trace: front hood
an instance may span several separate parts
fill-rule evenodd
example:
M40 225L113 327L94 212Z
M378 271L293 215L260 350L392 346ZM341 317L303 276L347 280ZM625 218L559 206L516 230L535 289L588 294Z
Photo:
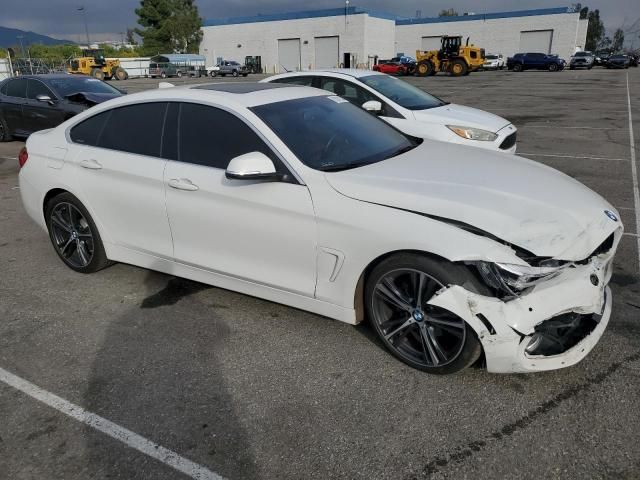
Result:
M453 220L473 226L536 255L565 260L584 260L621 224L605 215L607 209L618 215L614 208L600 196L572 178L542 164L517 156L454 144L425 140L420 146L403 155L360 168L325 174L330 185L340 193L354 199Z
M487 130L495 133L511 123L508 120L493 114L475 108L454 104L449 104L444 106L423 110L413 111L416 120L428 123L432 123L472 127Z

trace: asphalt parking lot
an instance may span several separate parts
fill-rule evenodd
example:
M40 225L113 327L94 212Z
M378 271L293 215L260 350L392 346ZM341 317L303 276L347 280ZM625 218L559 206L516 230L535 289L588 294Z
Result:
M142 437L125 434L119 441L42 403L0 381L0 477L10 479L188 479L169 465L172 452L195 463L187 469L193 478L216 478L211 472L228 479L360 478L364 479L487 478L640 478L640 279L637 189L632 160L640 135L640 69L592 71L535 72L481 72L457 79L441 76L406 80L448 101L488 110L511 120L519 129L518 154L561 170L603 195L620 211L626 231L617 254L613 279L614 309L609 328L592 353L577 366L553 372L525 375L494 375L476 367L448 377L431 376L409 368L385 352L366 325L354 327L277 304L121 264L89 276L74 273L58 260L45 233L26 217L19 198L16 156L23 142L0 143L0 373L9 372ZM135 449L142 438L171 451L160 461ZM158 80L133 79L116 84L132 92L154 87Z

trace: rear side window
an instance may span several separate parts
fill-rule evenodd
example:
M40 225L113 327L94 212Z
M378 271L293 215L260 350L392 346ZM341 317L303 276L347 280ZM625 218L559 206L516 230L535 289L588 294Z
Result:
M101 132L111 113L111 111L107 111L93 116L83 121L72 128L70 132L70 138L75 143L92 146L96 146Z
M6 95L7 91L8 82L5 82L4 84L0 86L0 94Z
M371 100L379 100L367 91L349 82L334 78L327 77L325 78L321 78L321 88L330 92L334 93L339 96L346 99L353 104L357 106L361 106L364 103Z
M231 159L242 154L258 151L263 153L275 160L273 152L247 124L234 115L226 111L213 107L189 103L182 103L178 132L178 161L223 169L227 167Z
M48 87L41 82L37 80L32 80L28 80L27 93L27 98L32 99L36 99L38 95L43 95L48 96L52 99L56 99L54 95Z
M7 88L7 95L13 97L26 98L26 91L27 83L26 79L14 79L9 82Z
M160 157L162 132L167 103L146 103L126 106L111 110L111 115L105 125L99 138L97 146L108 149L143 155Z

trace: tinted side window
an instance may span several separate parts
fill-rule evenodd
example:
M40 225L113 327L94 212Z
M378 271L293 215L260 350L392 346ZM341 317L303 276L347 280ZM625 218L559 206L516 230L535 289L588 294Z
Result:
M161 148L162 132L167 103L144 103L112 109L110 117L102 132L98 142L99 147L136 154L159 157Z
M37 80L33 80L29 79L27 89L27 98L32 99L36 99L38 95L44 95L48 96L52 99L56 98L49 88L41 82Z
M7 91L7 95L14 97L26 98L26 89L27 83L26 79L13 79L8 84Z
M185 162L223 169L225 169L233 157L258 150L273 159L274 155L271 150L248 125L233 114L217 108L184 102L181 107L179 134L178 160Z
M364 103L370 100L378 100L377 98L365 90L349 82L333 78L327 77L321 79L321 88L333 93L347 100L357 106L360 106Z
M92 146L96 146L101 132L111 113L111 111L107 111L93 116L85 120L73 127L70 131L70 138L75 143Z
M10 82L5 82L4 84L0 86L0 93L6 95L7 91L8 83Z
M274 81L276 83L290 84L295 85L312 86L313 77L301 77L295 76L297 77L291 77L279 79Z

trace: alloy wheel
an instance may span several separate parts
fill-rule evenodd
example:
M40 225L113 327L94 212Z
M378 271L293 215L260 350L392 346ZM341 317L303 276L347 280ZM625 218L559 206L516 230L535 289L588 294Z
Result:
M382 336L389 345L400 357L418 365L429 368L445 366L457 359L464 348L467 333L465 321L451 312L426 303L445 285L423 271L403 268L391 271L380 278L376 284L371 298L373 319Z
M94 254L94 238L88 222L79 209L70 203L66 202L61 202L55 206L51 212L50 216L52 236L54 244L62 258L68 263L74 267L81 268L88 266L92 259Z

